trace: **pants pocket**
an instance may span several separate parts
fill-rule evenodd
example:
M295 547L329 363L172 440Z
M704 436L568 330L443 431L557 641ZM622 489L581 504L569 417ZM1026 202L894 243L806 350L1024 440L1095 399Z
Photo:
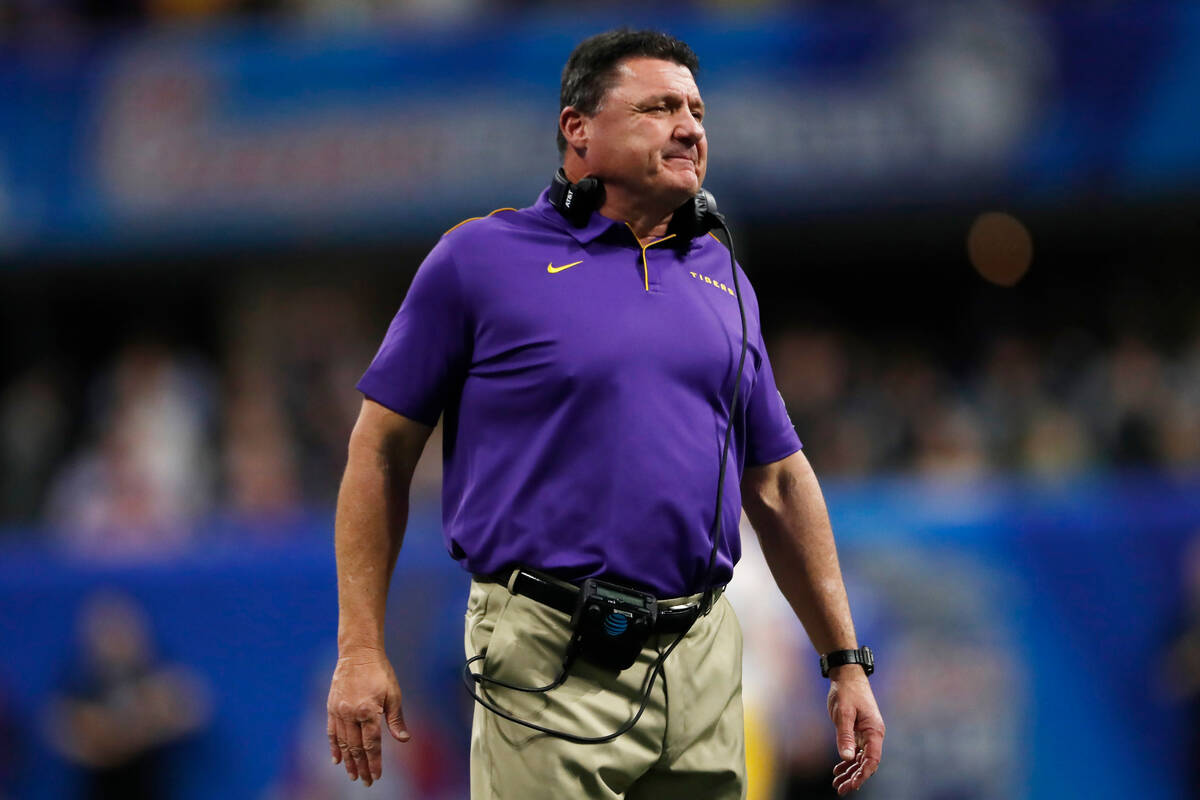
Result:
M506 599L496 614L486 644L486 656L479 664L482 674L494 680L529 689L545 686L555 681L562 669L563 658L570 638L569 619L563 614L522 596L513 596L501 589ZM480 686L496 704L515 715L532 722L540 719L554 699L555 689L548 692L522 692L485 681Z

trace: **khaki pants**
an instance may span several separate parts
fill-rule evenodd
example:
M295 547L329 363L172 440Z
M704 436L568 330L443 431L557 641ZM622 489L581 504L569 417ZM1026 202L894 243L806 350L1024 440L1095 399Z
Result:
M646 710L634 729L606 744L577 744L542 734L501 718L476 703L471 748L471 796L473 800L552 800L627 798L631 800L740 800L745 798L745 754L741 687L742 635L729 601L722 596L707 616L700 618L665 662L664 673L656 681ZM473 670L516 685L534 687L549 684L558 674L570 633L568 615L523 596L513 595L501 584L472 582L466 617L466 648L470 657L487 648L487 658L472 665ZM529 694L486 684L479 686L499 706L519 718L581 736L602 736L617 730L636 712L651 663L679 634L653 635L634 665L618 675L578 660L565 684L547 693Z

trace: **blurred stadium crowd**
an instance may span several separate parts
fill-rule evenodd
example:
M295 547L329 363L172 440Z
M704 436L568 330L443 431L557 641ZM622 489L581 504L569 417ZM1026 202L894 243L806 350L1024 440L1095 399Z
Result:
M348 433L358 408L353 386L370 355L367 334L350 298L344 293L317 290L256 297L252 306L231 311L223 331L228 353L215 361L150 335L125 343L105 366L91 376L67 375L52 363L37 363L6 385L3 394L5 519L44 519L83 549L109 553L169 548L187 536L193 522L212 513L224 513L267 530L306 503L309 507L330 504L338 485Z
M345 288L323 287L261 289L230 305L218 327L223 346L213 355L150 335L125 342L91 374L72 373L50 358L34 362L0 387L2 518L9 523L45 519L80 549L109 554L173 548L187 538L197 520L225 514L269 535L272 520L331 503L340 478L346 443L360 400L353 387L381 336L388 311ZM1140 468L1184 471L1200 465L1200 334L1165 350L1129 333L1106 347L1076 331L1045 341L1012 333L992 339L965 369L943 362L932 351L872 342L852 330L790 327L781 319L768 343L779 389L819 476L830 479L899 473L959 480L1016 472L1052 479L1094 470ZM429 448L415 491L432 500L439 484L440 450L436 439Z

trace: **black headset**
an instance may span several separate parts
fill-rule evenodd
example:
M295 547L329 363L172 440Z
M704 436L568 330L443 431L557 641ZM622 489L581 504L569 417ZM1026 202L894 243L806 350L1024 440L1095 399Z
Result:
M587 225L593 213L603 205L605 197L604 186L600 179L591 176L583 178L577 183L570 182L561 166L554 175L549 191L548 201L575 227L581 228ZM716 228L721 228L728 238L729 233L723 216L718 213L715 198L709 191L702 189L673 213L667 232L686 240L700 236Z
M705 590L701 605L705 615L713 604L713 588L710 584L721 539L721 519L724 478L747 349L746 320L732 237L725 219L717 210L715 198L706 190L702 189L674 212L667 230L686 242L719 227L725 236L723 242L729 250L732 279L740 316L742 341L720 461L713 523L710 530L711 551L703 583ZM638 709L632 718L614 732L601 737L585 737L539 725L519 718L496 705L487 694L484 683L530 693L543 693L558 687L567 679L569 669L566 665L551 683L541 687L522 687L472 672L471 664L485 658L486 651L469 659L464 666L463 677L468 693L483 707L503 718L530 729L578 744L601 744L614 740L634 727L647 707L655 681L662 671L665 660L689 632L690 624L659 655L650 668ZM597 177L585 177L577 183L570 182L563 169L558 168L549 190L549 202L576 228L586 227L593 213L604 203L604 186Z
M548 201L575 227L581 228L586 226L594 211L603 205L605 197L604 185L597 177L585 177L577 183L570 182L565 173L564 169L560 167L555 173L549 191Z

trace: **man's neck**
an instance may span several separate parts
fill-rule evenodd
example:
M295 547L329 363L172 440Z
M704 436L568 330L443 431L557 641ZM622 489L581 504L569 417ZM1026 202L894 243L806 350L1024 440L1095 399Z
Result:
M605 202L597 211L602 215L611 219L627 222L640 243L664 237L674 212L674 208L664 209L663 204L637 203L635 198L624 197L618 192L610 192L606 190Z
M636 196L623 190L620 186L605 184L605 199L601 207L597 210L602 216L627 223L633 231L640 243L645 244L647 240L653 240L663 237L675 211L681 203L672 205L670 201L655 200L644 196ZM587 176L579 166L564 167L569 181L575 183Z

